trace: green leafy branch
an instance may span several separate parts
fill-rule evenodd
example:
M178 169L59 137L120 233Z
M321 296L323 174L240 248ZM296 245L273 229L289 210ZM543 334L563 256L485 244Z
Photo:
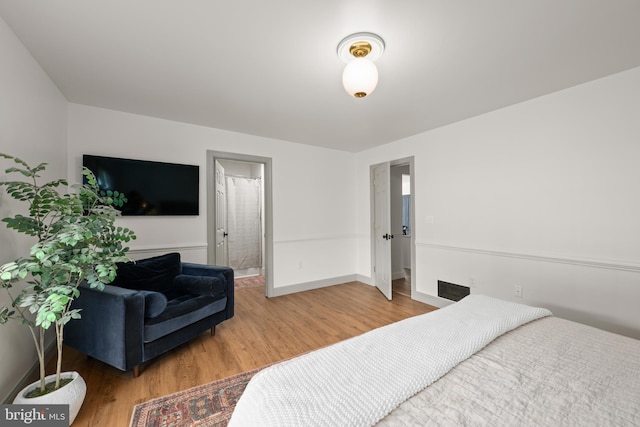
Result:
M54 325L58 347L57 384L58 388L62 356L63 327L71 320L80 318L80 311L71 309L72 301L80 295L79 286L84 280L93 288L102 289L116 277L116 262L128 261L126 243L136 238L135 234L127 228L115 226L115 220L120 214L118 209L127 201L125 195L118 192L100 190L96 177L90 170L83 168L83 184L68 185L67 180L61 179L38 185L39 172L45 171L46 163L31 167L21 159L0 153L0 157L11 160L18 165L5 170L9 174L19 174L26 177L27 181L12 181L0 182L0 187L5 187L8 195L16 200L28 203L28 216L18 214L13 217L3 219L9 229L38 238L28 256L0 266L0 286L6 290L11 300L11 307L0 307L0 325L12 319L19 320L30 328L41 364L41 388L44 388L44 374L43 331ZM16 283L26 282L17 296L10 291Z

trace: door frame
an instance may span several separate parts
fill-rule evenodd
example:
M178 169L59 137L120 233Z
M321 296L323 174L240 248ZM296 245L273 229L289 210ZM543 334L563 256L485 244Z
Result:
M373 224L375 217L374 194L375 189L374 184L373 167L387 162L390 168L394 166L409 165L409 169L411 189L411 233L410 237L411 265L411 299L416 299L416 283L417 279L416 264L416 227L415 208L416 204L415 167L415 156L411 156L389 161L384 161L370 165L370 231L371 275L372 281L375 280L374 271L376 267L375 238Z
M215 242L215 222L216 208L215 197L211 195L215 193L215 160L229 160L263 164L264 168L264 218L265 228L263 232L265 248L264 259L265 281L265 297L274 297L273 270L273 230L272 175L272 158L264 157L236 153L207 150L207 183L206 187L207 195L207 258L209 264L216 265Z

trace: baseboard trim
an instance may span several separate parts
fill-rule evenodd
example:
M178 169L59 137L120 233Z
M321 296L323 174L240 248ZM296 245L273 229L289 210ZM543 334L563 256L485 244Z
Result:
M336 277L302 283L274 288L273 297L277 297L294 293L312 290L330 286L342 284L350 282L359 281L357 274Z
M372 277L368 276L360 275L361 274L356 274L356 281L372 286L373 286L373 282Z
M431 296L431 295L416 291L412 292L412 299L422 303L440 308L447 306L454 302L439 297Z
M3 401L4 404L11 404L17 395L23 388L39 379L39 362L37 359L32 367L25 373L21 379L9 393L5 397ZM45 366L49 364L53 360L57 353L56 342L57 341L53 340L45 347Z
M463 247L439 244L423 243L416 243L416 246L431 249L470 253L493 256L524 259L528 260L566 264L595 268L618 270L640 273L640 264L625 261L592 259L551 255L545 255L511 252L477 248Z

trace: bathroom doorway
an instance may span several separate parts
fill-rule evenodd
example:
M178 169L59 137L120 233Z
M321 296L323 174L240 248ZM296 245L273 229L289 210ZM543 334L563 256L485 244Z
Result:
M208 192L211 205L209 211L209 262L216 265L225 265L234 269L236 288L263 287L266 295L270 296L272 287L270 261L270 193L270 159L227 153L210 153L208 165L209 171Z
M390 217L392 234L394 238L391 242L392 292L411 297L411 266L412 252L411 237L412 233L411 226L411 206L412 202L411 179L411 165L407 164L395 164L390 166Z
M394 294L401 294L413 297L416 288L414 279L415 269L415 201L415 169L413 156L388 162L378 164L370 166L371 222L371 242L372 276L374 283L388 299L392 299Z

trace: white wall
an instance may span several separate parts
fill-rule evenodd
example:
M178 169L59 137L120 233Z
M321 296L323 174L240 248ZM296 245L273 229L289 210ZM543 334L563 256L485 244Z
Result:
M415 155L416 271L413 275L418 291L429 301L437 292L437 279L465 285L473 284L472 291L549 307L560 316L640 338L640 166L640 119L640 67L444 127L358 154L358 274L370 276L369 209L369 165ZM524 298L514 298L513 285L523 286Z
M0 152L19 157L33 165L43 162L50 163L43 179L47 180L66 177L67 104L65 99L9 28L0 17L0 51L3 55L0 71ZM0 327L0 401L4 401L37 359L31 337L26 327L13 322ZM0 265L21 256L27 255L30 247L36 240L24 238L0 223ZM0 193L0 218L26 212L24 206L13 201L2 189ZM14 164L0 158L0 181L9 178L3 171ZM3 288L0 292L0 306L11 304Z
M139 237L130 247L139 253L177 249L183 254L183 258L195 262L206 262L206 150L244 154L272 158L273 181L274 288L278 288L354 275L355 253L355 158L354 154L154 118L75 104L69 104L69 144L70 166L79 180L83 154L90 154L192 164L200 165L200 215L196 217L122 217L119 222L135 231Z

